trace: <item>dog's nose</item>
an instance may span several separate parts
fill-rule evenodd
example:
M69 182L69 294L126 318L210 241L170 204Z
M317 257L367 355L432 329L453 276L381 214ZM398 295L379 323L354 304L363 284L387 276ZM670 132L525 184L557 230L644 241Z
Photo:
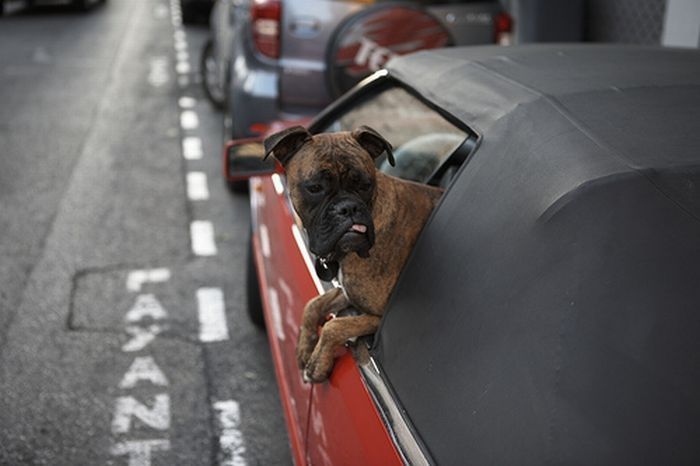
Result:
M360 206L356 201L347 199L349 200L343 200L337 203L335 207L335 210L338 215L346 217L351 217L358 213Z

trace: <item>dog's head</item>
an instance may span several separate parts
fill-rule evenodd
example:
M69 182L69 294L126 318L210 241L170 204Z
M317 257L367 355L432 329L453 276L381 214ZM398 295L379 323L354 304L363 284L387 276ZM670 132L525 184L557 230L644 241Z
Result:
M375 239L375 230L372 214L376 191L376 171L374 159L385 152L393 166L393 157L390 143L370 127L363 126L351 132L328 133L312 135L303 127L295 126L268 137L264 142L266 156L272 154L285 168L288 186L293 205L308 233L310 250L319 257L339 259L354 251L361 257L367 257Z

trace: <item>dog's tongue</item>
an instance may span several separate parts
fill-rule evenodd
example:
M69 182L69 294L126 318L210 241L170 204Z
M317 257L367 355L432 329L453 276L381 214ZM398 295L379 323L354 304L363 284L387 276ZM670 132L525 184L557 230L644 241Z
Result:
M367 232L367 228L365 225L357 224L353 224L351 228L351 232L352 231L363 234Z

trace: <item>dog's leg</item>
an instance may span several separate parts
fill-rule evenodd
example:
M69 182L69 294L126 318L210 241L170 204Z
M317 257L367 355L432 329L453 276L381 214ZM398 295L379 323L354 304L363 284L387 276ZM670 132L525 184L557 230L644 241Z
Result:
M322 382L328 378L333 367L334 361L335 350L349 339L353 337L363 336L375 333L380 323L380 317L368 314L363 314L359 316L347 317L339 317L328 322L322 329L320 338L304 370L304 379L310 381L317 383Z
M333 313L337 313L345 309L350 305L346 297L340 288L335 288L309 301L306 305L303 313L301 326L298 340L296 356L300 369L304 370L318 340L318 327L322 325L327 315Z

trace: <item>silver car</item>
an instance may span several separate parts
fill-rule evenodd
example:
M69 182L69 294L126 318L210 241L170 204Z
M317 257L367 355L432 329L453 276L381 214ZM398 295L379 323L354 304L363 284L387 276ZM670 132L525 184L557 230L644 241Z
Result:
M421 49L457 45L496 43L508 44L512 23L498 1L487 1L452 3L372 3L354 0L218 0L212 11L211 22L211 38L203 50L201 66L205 91L216 105L226 110L227 136L234 138L248 137L265 131L270 121L296 119L311 116L363 78L379 68L394 55L401 55Z

